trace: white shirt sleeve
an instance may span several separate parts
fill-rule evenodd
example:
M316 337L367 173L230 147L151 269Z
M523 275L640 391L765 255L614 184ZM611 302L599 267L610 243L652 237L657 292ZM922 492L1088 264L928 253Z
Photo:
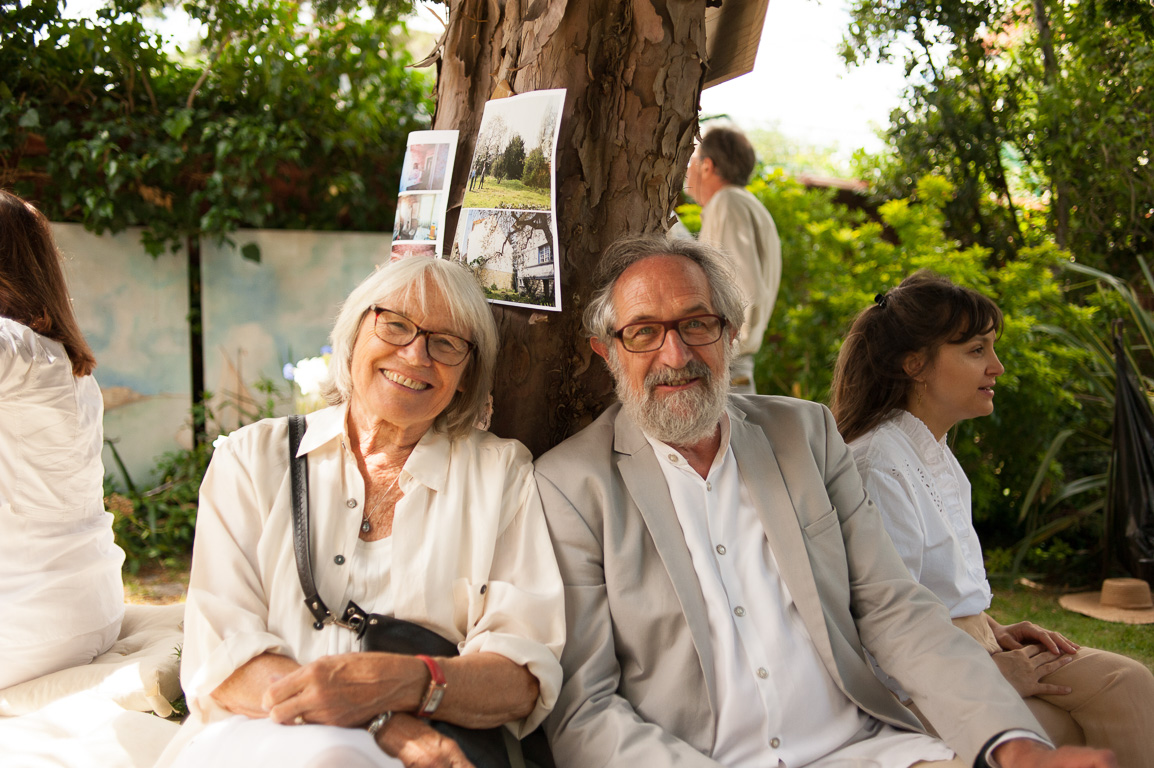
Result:
M259 545L264 521L254 479L235 453L235 440L225 440L215 451L201 487L196 528L196 555L193 559L185 627L186 641L182 669L182 684L187 695L207 712L218 707L209 695L237 669L251 659L265 652L294 656L283 639L270 632L268 627L269 599L262 582L258 561Z
M494 652L526 667L539 682L539 694L535 709L525 720L508 726L520 738L538 726L553 707L560 690L562 673L559 661L565 638L564 614L557 609L564 601L561 580L549 537L531 464L527 461L506 469L510 476L503 509L515 511L497 538L492 565L484 594L470 594L468 598L470 628L460 653ZM479 615L473 618L479 602Z

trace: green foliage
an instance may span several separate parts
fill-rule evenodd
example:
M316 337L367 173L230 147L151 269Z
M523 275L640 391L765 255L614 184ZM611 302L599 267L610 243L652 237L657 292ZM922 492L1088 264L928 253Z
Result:
M154 488L141 492L136 489L126 471L122 472L125 488L119 489L109 477L105 482L105 504L114 516L113 528L117 543L126 551L126 569L135 575L145 563L158 563L168 568L182 561L191 552L195 525L199 487L211 457L212 445L205 443L192 448L164 454L158 462L156 473L162 482Z
M105 477L105 505L114 516L113 528L116 540L126 553L125 568L132 574L137 574L143 565L160 565L165 568L180 567L187 559L192 549L200 484L213 454L214 444L208 441L161 455L152 476L160 481L155 487L143 491L139 489L121 459L113 442L107 441L119 472L119 482L109 475ZM275 385L266 378L255 383L253 388L260 393L261 400L244 400L234 396L225 405L234 410L240 423L249 423L272 416L277 403ZM216 424L213 411L202 405L194 407L194 416L203 414L203 423ZM211 400L211 394L205 393L205 402Z
M58 3L0 2L6 22L0 34L0 183L37 202L52 220L82 222L95 233L143 225L145 244L155 255L193 235L223 236L239 227L389 230L407 133L427 125L430 108L427 76L405 67L411 61L399 41L404 31L393 10L374 18L357 11L354 3L330 3L331 9L314 17L297 3L281 0L246 3L186 2L183 9L206 27L202 52L165 52L162 39L142 26L143 1L115 0L87 20L61 19Z
M498 288L495 284L491 284L488 288L484 288L484 292L487 298L491 300L503 301L544 306L554 306L555 297L551 294L547 295L539 293L535 287L531 286L524 292L519 292L509 289Z
M870 59L898 59L905 62L909 83L902 106L892 114L888 138L893 155L859 161L862 174L873 181L884 198L910 195L917 180L931 173L947 177L958 191L945 209L949 234L966 244L982 244L1000 259L1012 258L1022 247L1041 244L1046 231L1081 260L1128 277L1134 276L1134 255L1147 253L1154 244L1154 172L1148 116L1154 107L1154 7L1150 3L1104 0L854 0L843 54L849 63Z
M535 189L548 189L551 179L551 170L550 163L541 148L537 147L532 150L525 159L524 170L521 176L522 183L527 187Z
M927 177L918 183L915 196L882 204L879 222L834 203L830 191L809 190L778 171L751 183L751 191L770 209L782 240L783 280L764 343L755 360L759 391L827 402L834 363L845 333L856 314L871 304L876 294L887 291L916 269L930 269L991 296L1006 314L1006 327L997 349L1007 371L999 380L997 409L992 416L962 423L952 435L954 450L972 482L974 514L988 546L1010 545L1020 539L1016 512L1052 436L1082 417L1071 380L1084 354L1038 328L1040 324L1063 325L1089 320L1093 312L1068 304L1053 271L1067 258L1051 245L1023 249L1016 260L998 266L987 249L977 246L963 247L945 234L944 206L954 197L951 185L940 177Z
M526 154L524 141L519 134L514 133L504 149L493 170L494 174L500 179L521 179L524 172Z
M696 235L700 232L701 226L701 207L696 204L690 203L678 206L675 211L681 222L692 234Z
M809 173L843 178L851 176L851 169L846 161L839 157L836 146L819 145L799 140L784 133L776 127L752 129L746 134L756 152L761 167L768 169L781 169L789 174L794 175Z
M1154 392L1154 378L1142 372L1150 369L1154 338L1154 319L1144 305L1143 296L1154 290L1154 279L1145 260L1137 260L1146 282L1142 294L1115 276L1081 264L1067 263L1062 266L1073 280L1068 288L1071 295L1080 295L1089 312L1065 327L1044 326L1038 329L1080 353L1075 394L1084 405L1084 420L1055 435L1021 504L1020 519L1027 529L1016 551L1012 572L1036 566L1040 549L1051 545L1055 536L1076 528L1089 529L1097 534L1083 551L1077 552L1076 566L1095 575L1111 570L1110 555L1101 545L1108 529L1120 532L1124 522L1110 520L1106 494L1112 451L1111 434L1115 400L1116 374L1112 337L1115 329L1130 329L1133 341L1123 345L1130 367L1146 392Z

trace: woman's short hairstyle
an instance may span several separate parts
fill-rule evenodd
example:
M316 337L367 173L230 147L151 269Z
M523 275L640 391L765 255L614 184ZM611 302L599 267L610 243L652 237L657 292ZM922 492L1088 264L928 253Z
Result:
M330 404L344 403L352 396L352 375L351 368L354 345L363 319L372 306L388 306L401 300L426 305L430 293L440 294L448 308L448 328L442 328L467 338L475 345L473 355L462 364L467 366L461 381L463 391L456 393L446 410L438 416L434 427L455 438L465 435L484 414L491 388L498 346L498 333L491 310L472 273L460 264L449 260L414 256L397 260L378 269L353 290L342 305L331 335L332 352L327 379L322 385L322 393Z
M0 189L0 315L25 325L41 335L60 343L64 348L75 376L89 375L96 366L95 358L77 324L62 267L61 257L56 247L49 222L40 212L20 198Z
M955 284L945 277L922 269L908 277L896 288L875 298L875 303L861 312L854 321L838 355L831 390L831 408L842 436L848 442L866 433L881 423L891 410L902 407L908 402L917 376L933 363L942 344L963 342L975 336L993 331L999 336L1003 326L1003 315L992 300L972 289ZM923 353L922 368L911 373L904 368L907 360L912 353Z
M700 142L699 151L702 158L707 158L712 161L715 172L728 182L740 186L746 186L756 166L756 153L747 137L738 129L722 126L717 126L705 132Z
M583 316L586 331L607 345L611 343L617 322L613 299L613 292L617 281L630 266L652 256L663 255L681 256L690 260L703 269L709 285L714 312L724 317L735 331L739 331L744 319L744 297L736 282L730 260L715 248L692 239L653 235L621 238L608 248L595 270L592 283L592 296Z

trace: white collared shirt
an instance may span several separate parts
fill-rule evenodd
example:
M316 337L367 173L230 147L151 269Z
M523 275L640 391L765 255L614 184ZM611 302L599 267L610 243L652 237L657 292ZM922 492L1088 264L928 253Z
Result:
M103 400L94 376L76 377L62 345L9 318L0 318L0 570L0 648L28 647L100 630L120 621L125 610L121 573L124 553L114 542L111 516L103 506Z
M877 735L844 749L838 748L870 722L870 717L849 700L828 673L780 574L755 504L740 474L730 441L730 415L722 417L721 445L706 478L702 479L677 450L647 436L659 459L707 606L717 685L716 737L711 757L728 768L820 766L822 759L836 755L878 758L887 766L907 766L922 760L949 759L954 753L942 743L922 734L900 731L876 721Z
M392 615L416 622L458 643L461 654L492 651L528 668L540 683L537 706L525 722L510 725L516 733L535 727L554 704L562 680L559 659L565 635L563 590L532 473L530 453L519 443L476 430L455 441L432 429L422 437L405 464L398 482L405 495L396 505L391 542L390 592L379 605L371 595L353 594L357 584L376 583L381 575L353 567L349 560L366 551L359 538L365 487L346 435L346 405L311 413L299 453L308 456L313 571L319 594L331 611L339 612L350 597L363 607L392 607ZM330 625L317 632L305 606L294 559L286 420L266 420L235 431L217 448L202 486L186 617L182 678L195 727L227 715L208 695L241 664L264 652L283 654L302 662L353 649L350 630Z
M980 543L972 522L970 483L943 438L940 442L920 420L905 410L894 410L877 428L849 443L867 492L881 513L885 527L911 574L946 604L952 618L976 615L987 609L991 601L991 590L986 575Z

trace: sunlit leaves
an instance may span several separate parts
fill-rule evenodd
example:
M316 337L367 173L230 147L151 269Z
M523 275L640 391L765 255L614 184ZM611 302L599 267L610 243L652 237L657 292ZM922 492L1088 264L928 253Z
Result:
M16 4L0 0L6 24L0 31L0 96L0 144L2 183L38 201L53 220L81 221L96 232L144 225L146 244L153 253L180 246L189 234L223 237L239 227L388 230L407 133L429 125L431 77L406 67L410 60L396 35L404 33L392 9L375 16L355 2L330 3L319 16L288 0L185 3L185 10L205 27L192 55L165 52L160 38L142 25L143 2L119 0L86 20L61 19L55 3Z

